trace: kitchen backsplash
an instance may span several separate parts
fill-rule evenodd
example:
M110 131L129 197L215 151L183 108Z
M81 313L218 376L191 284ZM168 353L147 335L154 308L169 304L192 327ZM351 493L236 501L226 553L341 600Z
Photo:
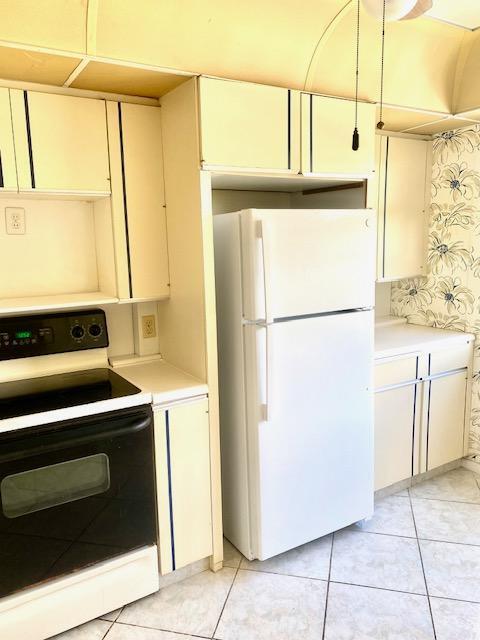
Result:
M480 124L438 134L434 138L431 186L432 196L429 217L427 276L400 281L392 285L391 310L394 315L406 316L411 323L472 332L477 335L474 359L474 375L469 452L480 456Z

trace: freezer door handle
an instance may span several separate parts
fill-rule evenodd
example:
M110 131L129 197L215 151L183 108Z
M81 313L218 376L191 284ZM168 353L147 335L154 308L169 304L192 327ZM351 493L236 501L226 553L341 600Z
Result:
M261 240L262 256L263 281L264 295L265 317L266 323L273 322L273 319L269 311L269 296L270 284L269 280L271 271L270 268L270 254L268 244L268 234L265 233L266 221L260 219L257 223L257 233Z

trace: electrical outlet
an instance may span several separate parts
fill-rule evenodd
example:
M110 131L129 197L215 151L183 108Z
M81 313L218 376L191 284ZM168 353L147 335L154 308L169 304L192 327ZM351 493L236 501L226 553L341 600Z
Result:
M157 334L156 335L155 315L146 315L142 316L142 334L144 339L155 338Z
M5 217L6 233L10 235L21 235L26 233L25 218L25 209L17 207L5 207Z

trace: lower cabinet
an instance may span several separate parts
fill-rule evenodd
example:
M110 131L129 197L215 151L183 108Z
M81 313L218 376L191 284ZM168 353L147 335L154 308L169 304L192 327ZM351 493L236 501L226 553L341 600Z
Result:
M429 353L418 357L415 373L409 381L405 379L406 364L412 360L412 356L384 363L376 362L376 378L379 382L375 394L375 491L458 459L464 455L465 421L471 353L471 344L468 349L464 351L458 368L433 374L429 373ZM384 373L381 369L388 369L388 384Z
M160 567L161 575L212 555L212 528L210 474L210 453L208 407L208 399L201 399L155 410L155 450L156 464Z
M464 434L465 412L467 380L466 369L457 372L445 375L434 379L429 382L428 397L428 418L427 433L426 470L432 469L463 456L464 446Z
M412 476L413 456L412 458L414 431L417 386L415 383L399 387L380 391L375 396L375 490L385 487Z

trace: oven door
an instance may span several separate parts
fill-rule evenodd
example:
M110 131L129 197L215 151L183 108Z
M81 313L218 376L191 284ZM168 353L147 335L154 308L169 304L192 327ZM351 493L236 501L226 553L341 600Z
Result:
M151 408L143 406L74 420L0 434L0 597L6 596L27 587L67 574L138 548L156 543L156 511L153 448L153 421Z

